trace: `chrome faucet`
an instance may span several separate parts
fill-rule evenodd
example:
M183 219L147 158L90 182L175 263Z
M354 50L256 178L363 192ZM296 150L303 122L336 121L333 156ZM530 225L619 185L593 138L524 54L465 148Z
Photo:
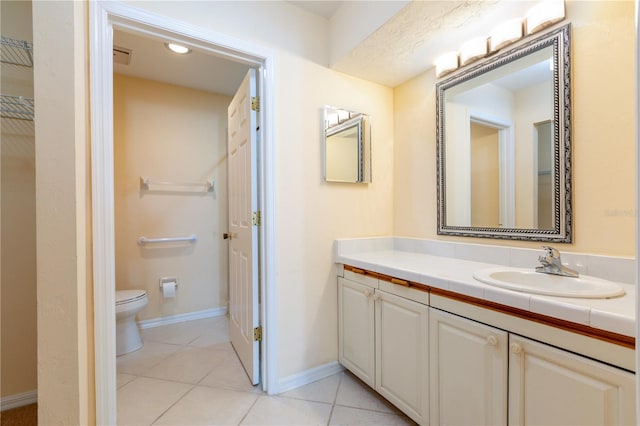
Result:
M579 276L578 272L562 265L559 251L553 247L547 246L542 246L546 251L545 256L540 256L539 261L543 265L535 268L536 272L577 278Z

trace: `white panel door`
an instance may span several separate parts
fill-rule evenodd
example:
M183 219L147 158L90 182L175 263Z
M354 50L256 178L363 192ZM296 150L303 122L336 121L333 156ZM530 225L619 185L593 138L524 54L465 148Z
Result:
M370 287L339 277L338 282L339 330L339 362L370 386L375 387L375 334L374 327L375 323L373 295L375 290Z
M424 425L429 424L429 405L428 324L428 306L384 292L376 290L375 295L376 339L376 390L419 424Z
M431 410L430 417L432 425L507 425L508 334L504 331L460 317L431 308L429 313L430 331L430 372L431 386L430 390Z
M635 404L635 374L562 350L517 336L510 334L509 373L509 425L516 425L632 425L636 425Z
M250 69L228 108L228 168L229 246L229 305L231 342L237 353L252 383L257 384L259 380L259 342L254 339L254 328L259 327L258 286L258 230L253 224L253 212L257 210L257 159L257 112L252 110L252 97L256 97L256 81L255 70Z

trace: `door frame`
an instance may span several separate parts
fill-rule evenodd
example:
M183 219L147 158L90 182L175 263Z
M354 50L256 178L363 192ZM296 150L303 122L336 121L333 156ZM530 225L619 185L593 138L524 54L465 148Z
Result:
M274 53L268 49L181 21L156 14L123 3L97 0L89 3L90 42L90 74L92 205L95 393L96 424L116 424L115 289L115 279L113 135L113 27L122 28L196 46L215 55L252 65L258 69L259 95L261 99L260 120L261 126L258 144L257 182L258 186L258 205L262 213L262 223L259 229L258 259L259 265L259 285L261 294L260 319L263 329L263 340L261 344L261 381L264 390L271 394L278 393L277 277L275 201L274 102Z

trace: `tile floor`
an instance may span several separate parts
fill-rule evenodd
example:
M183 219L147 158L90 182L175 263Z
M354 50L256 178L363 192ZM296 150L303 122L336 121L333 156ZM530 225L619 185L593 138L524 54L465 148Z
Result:
M409 425L414 423L350 373L344 372L276 396L268 396L257 387L251 385L229 341L227 317L210 318L142 330L144 348L117 358L117 412L119 425L303 425L357 425L362 424Z

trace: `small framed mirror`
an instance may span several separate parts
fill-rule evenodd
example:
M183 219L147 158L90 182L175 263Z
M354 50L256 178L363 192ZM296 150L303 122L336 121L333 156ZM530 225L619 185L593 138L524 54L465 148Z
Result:
M508 239L563 242L571 242L571 140L570 23L488 59L477 65L453 75L436 84L437 123L438 234Z
M327 106L324 110L324 178L326 182L360 183L367 183L371 181L370 138L370 124L368 115L335 107Z

